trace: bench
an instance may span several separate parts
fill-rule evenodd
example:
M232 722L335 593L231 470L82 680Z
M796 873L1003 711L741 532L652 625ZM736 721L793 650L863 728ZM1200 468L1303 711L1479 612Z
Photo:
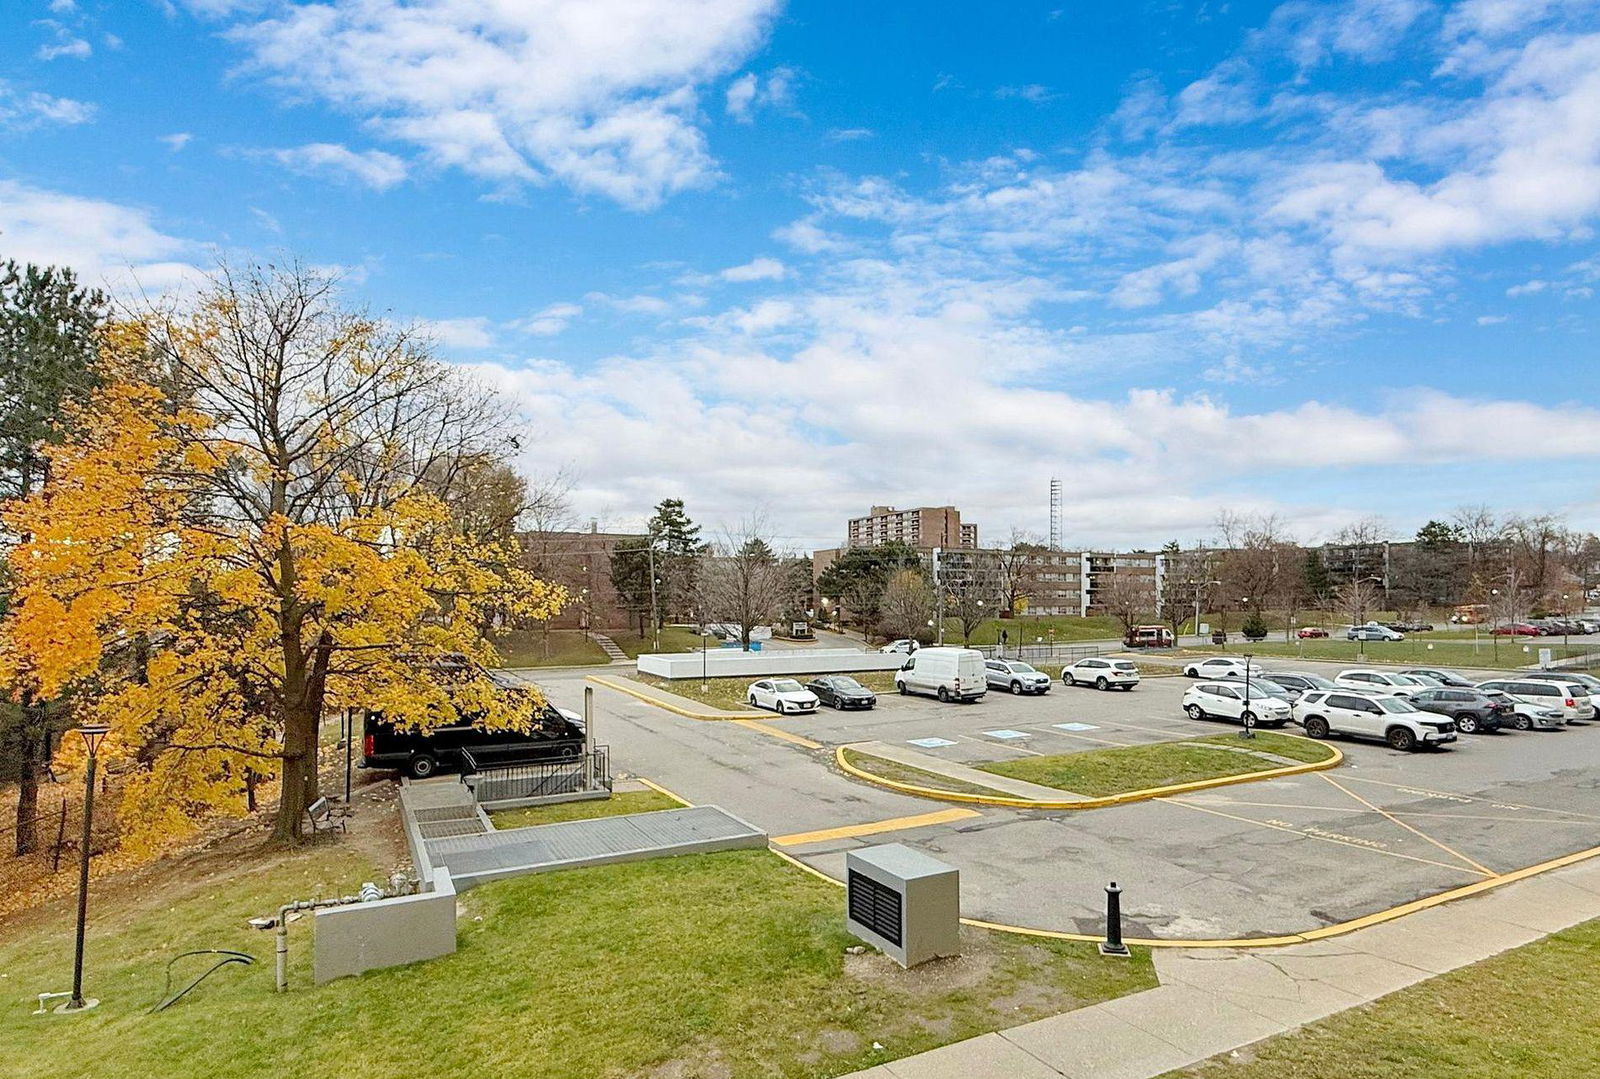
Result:
M331 803L327 797L321 797L306 807L306 813L311 823L313 836L323 832L332 832L336 827L340 832L348 831L345 819L333 815Z

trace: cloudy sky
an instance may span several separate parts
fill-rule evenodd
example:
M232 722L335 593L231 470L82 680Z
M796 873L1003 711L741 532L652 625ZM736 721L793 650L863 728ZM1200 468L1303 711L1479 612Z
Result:
M1567 514L1574 524L1600 528L1600 351L1595 342L1600 259L1600 2L1516 0L1304 2L783 3L761 0L7 0L0 22L0 256L67 263L122 290L164 291L215 257L284 253L342 269L352 299L429 328L443 356L478 368L520 403L527 469L575 475L578 510L613 526L635 525L665 495L713 527L762 507L786 546L831 545L869 504L958 504L989 538L1047 527L1048 481L1063 480L1069 542L1144 546L1209 536L1218 511L1277 511L1308 541L1369 513L1405 533L1463 503Z

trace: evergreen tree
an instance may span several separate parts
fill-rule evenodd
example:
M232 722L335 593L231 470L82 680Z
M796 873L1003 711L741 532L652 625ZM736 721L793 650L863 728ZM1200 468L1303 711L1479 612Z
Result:
M657 602L657 625L664 624L669 617L683 619L688 617L694 600L698 559L710 546L700 539L700 526L694 523L685 512L685 505L682 499L664 499L657 506L647 525L649 540L656 550Z
M1330 600L1334 589L1333 582L1319 551L1309 548L1305 554L1302 573L1306 594L1318 608L1325 607Z

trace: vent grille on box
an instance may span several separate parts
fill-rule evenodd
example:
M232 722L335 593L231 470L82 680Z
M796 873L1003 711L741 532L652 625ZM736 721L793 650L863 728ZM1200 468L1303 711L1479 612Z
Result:
M847 880L848 910L850 918L898 947L902 945L902 898L899 892L855 871L849 871Z

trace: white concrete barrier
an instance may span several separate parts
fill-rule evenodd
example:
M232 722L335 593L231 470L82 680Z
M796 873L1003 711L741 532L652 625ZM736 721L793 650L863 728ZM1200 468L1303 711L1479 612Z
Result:
M636 662L638 672L668 679L685 679L706 677L728 677L899 670L905 663L906 655L898 653L865 652L851 649L818 649L806 648L746 653L741 650L708 651L702 661L702 653L641 654Z
M448 870L441 867L434 870L431 890L415 894L316 910L314 918L313 974L316 984L367 970L411 963L454 953L456 946L456 890Z

